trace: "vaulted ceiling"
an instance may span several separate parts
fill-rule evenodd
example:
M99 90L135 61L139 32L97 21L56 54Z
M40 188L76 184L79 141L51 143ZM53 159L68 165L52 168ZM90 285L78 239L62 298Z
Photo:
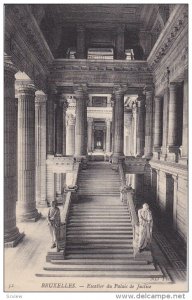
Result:
M75 47L76 43L76 30L79 25L84 25L89 47L91 37L98 38L100 40L108 40L109 45L113 46L113 42L118 26L124 26L125 30L125 46L136 45L139 43L139 33L142 31L149 33L157 32L158 35L168 19L171 8L171 5L163 4L159 5L155 4L44 4L36 5L31 4L30 7L40 27L55 58L63 56L66 51L67 47Z

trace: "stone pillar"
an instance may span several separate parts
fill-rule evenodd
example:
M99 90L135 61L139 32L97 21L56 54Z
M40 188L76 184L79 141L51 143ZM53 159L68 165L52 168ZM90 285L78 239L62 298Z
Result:
M124 146L127 146L123 148L125 149L124 151L126 156L130 156L131 154L131 148L133 144L133 137L131 133L132 131L132 109L130 108L126 108L124 114L124 122L126 130L126 134L125 137L126 141L126 145Z
M62 122L63 120L62 125L63 125L62 128L62 153L64 157L66 154L66 111L68 107L68 103L66 99L64 97L62 100L62 111L63 115Z
M35 87L33 82L25 73L20 73L21 77L17 80L18 90L18 213L22 221L36 221L40 218L40 214L38 212L36 208L35 193Z
M92 152L92 146L93 132L93 118L88 118L88 152Z
M137 152L137 128L138 112L138 103L134 103L133 106L132 110L133 114L132 121L132 130L131 128L132 134L132 136L133 140L132 138L131 151L131 155L136 156Z
M137 138L136 136L137 144L137 155L138 157L142 157L144 154L145 136L145 102L144 97L140 96L139 96L137 101L138 105L138 110L137 127Z
M80 85L75 87L76 107L76 115L75 134L75 156L78 157L85 156L87 153L87 136L85 120L87 124L87 102L86 87L84 86L80 86Z
M24 236L24 233L20 233L16 225L16 212L17 190L17 125L17 113L15 99L15 85L14 87L16 69L11 61L11 58L5 54L4 61L4 243L5 247L14 247L21 241Z
M80 25L77 25L77 50L76 54L78 59L84 59L86 58L85 49L85 30L84 26Z
M160 154L162 142L162 132L163 126L162 122L163 114L163 101L162 97L158 96L156 96L155 99L154 103L155 103L154 123L153 143L153 154L154 158L158 159L160 158Z
M182 142L182 146L180 147L181 151L181 159L178 161L182 163L187 163L188 155L188 69L186 69L184 75L183 92L183 125Z
M125 27L124 25L120 25L117 30L116 45L116 58L119 59L125 59L125 55L124 42L124 35Z
M169 87L166 87L164 91L163 104L163 133L162 142L161 153L160 160L166 160L167 154L167 137L168 119L168 114L169 96Z
M115 102L114 95L111 99L112 113L112 139L111 152L114 152L114 139L115 125Z
M115 101L115 116L114 140L114 151L113 155L116 159L117 158L124 155L123 152L124 133L124 93L121 87L117 86L119 87L115 87L114 91Z
M152 156L152 144L153 122L153 89L151 86L147 86L145 89L145 98L146 103L145 108L146 106L145 125L145 145L144 154L146 158L151 158Z
M168 149L167 158L171 160L175 161L177 160L178 150L178 130L177 126L178 122L177 117L177 87L178 87L177 83L173 82L171 83L170 84L170 92L169 103L168 126L168 136L167 147Z
M110 143L111 133L111 120L106 120L106 153L109 153L110 152L110 148L111 142Z
M36 157L36 202L38 206L47 206L46 197L46 107L47 95L45 95L43 91L38 91L34 94L36 95L35 102L35 143L36 151L35 150Z
M74 155L75 151L75 118L71 113L69 116L68 114L67 122L66 139L66 155Z
M173 198L174 196L173 205L173 227L176 231L177 227L177 210L178 194L178 176L176 175L172 175L172 177L174 180L174 190L173 195L174 193Z
M51 86L49 92L48 91L47 109L47 114L46 112L47 120L47 154L50 155L54 155L55 151L55 128L54 130L55 124L55 113L54 105L57 91L55 87L56 86Z
M56 140L56 155L58 156L62 156L63 148L63 106L61 101L60 100L60 96L59 98L57 94L57 100L55 114L56 123L55 126L56 134L55 132Z

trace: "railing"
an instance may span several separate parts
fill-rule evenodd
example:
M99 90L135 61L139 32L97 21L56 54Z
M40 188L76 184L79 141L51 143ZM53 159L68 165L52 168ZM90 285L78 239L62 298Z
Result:
M80 163L78 161L75 165L74 173L73 178L73 184L71 188L67 189L67 193L66 200L64 204L63 208L60 213L61 215L61 222L60 227L58 231L57 241L58 245L57 244L58 250L58 251L63 250L63 254L65 258L66 239L66 226L67 224L70 207L72 200L77 197L77 181L80 167ZM75 194L75 198L74 196Z
M139 224L138 216L137 216L135 208L133 198L134 200L134 190L130 187L126 185L126 181L124 172L123 168L122 163L119 163L118 170L119 168L119 173L122 186L121 185L122 200L124 205L127 205L130 211L131 215L131 221L133 229L133 245L134 249L136 249L138 244Z
M118 167L120 178L122 185L121 190L122 194L122 198L123 204L128 206L129 209L131 214L131 219L133 231L133 244L134 256L135 260L143 260L143 259L149 262L149 263L153 261L151 250L145 251L144 250L141 254L139 251L139 220L135 209L134 202L134 193L135 193L132 187L126 185L126 181L123 167L122 162L118 164Z

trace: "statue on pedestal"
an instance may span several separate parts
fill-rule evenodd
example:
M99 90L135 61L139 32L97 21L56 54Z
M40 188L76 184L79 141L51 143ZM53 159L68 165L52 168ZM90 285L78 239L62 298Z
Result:
M150 247L152 239L152 233L153 221L152 214L147 203L144 203L142 209L138 210L139 226L139 235L138 246L139 252L143 252L142 251L147 249Z

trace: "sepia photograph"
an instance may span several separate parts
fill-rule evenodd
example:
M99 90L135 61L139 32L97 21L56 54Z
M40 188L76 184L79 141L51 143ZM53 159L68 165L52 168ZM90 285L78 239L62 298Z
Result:
M188 268L189 201L188 196L188 3L154 3L75 3L3 4L4 100L3 127L4 158L4 205L3 288L5 293L42 292L114 292L118 293L147 292L188 292L189 285Z

